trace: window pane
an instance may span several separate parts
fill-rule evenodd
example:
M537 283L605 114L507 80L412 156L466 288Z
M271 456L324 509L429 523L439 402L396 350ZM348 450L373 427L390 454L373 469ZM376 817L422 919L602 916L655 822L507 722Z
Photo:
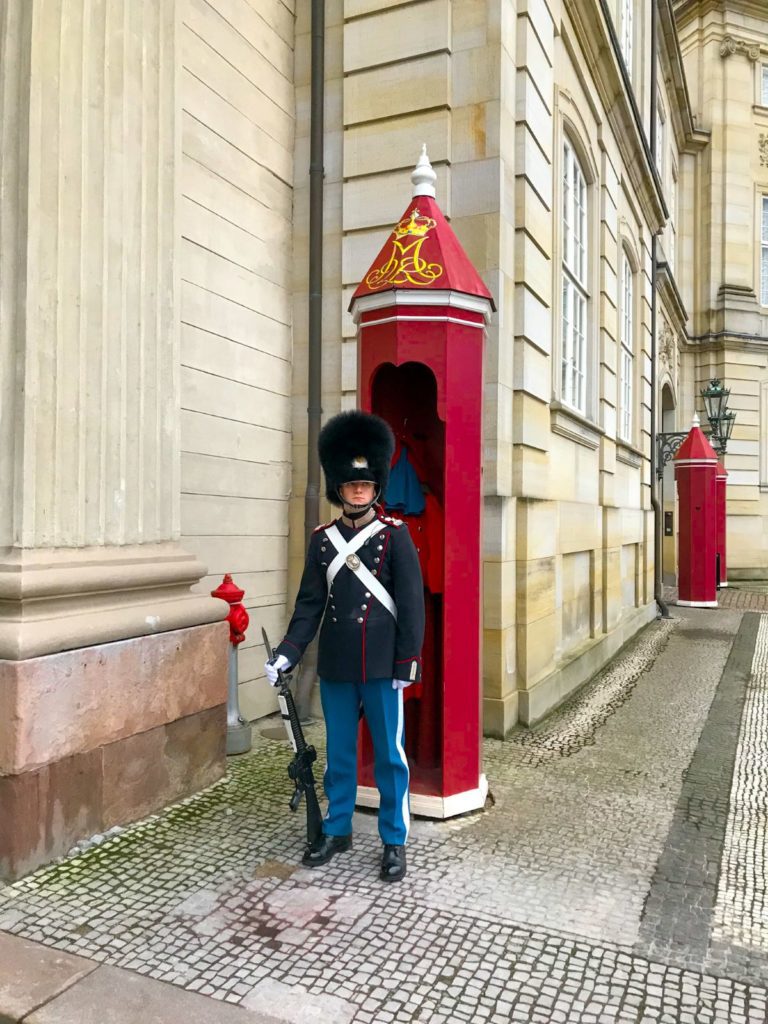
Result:
M631 350L633 346L632 337L632 316L633 296L632 291L633 285L631 267L625 255L623 261L622 317L622 336L621 343Z
M584 390L585 368L585 355L586 303L583 296L575 294L575 307L574 327L575 331L574 346L574 373L576 380L576 392L573 403L578 410L585 411Z
M762 240L764 243L768 243L768 196L763 196L762 207Z
M659 175L663 180L664 172L665 134L665 116L662 108L659 104L657 108L656 145L655 161Z
M572 244L572 232L571 228L572 214L572 201L570 189L570 148L566 142L563 152L563 259L566 264L570 264L570 256Z
M621 345L619 395L620 405L618 423L619 436L625 440L631 442L633 389L633 368L634 334L633 320L634 304L634 277L631 265L625 251L622 251L621 328Z
M562 393L564 401L570 402L569 389L569 369L571 361L572 320L571 311L571 287L570 283L566 277L563 284L562 315Z
M565 403L583 412L586 404L586 332L587 298L582 289L586 282L587 270L587 207L588 195L586 181L573 148L567 139L563 142L563 226L561 340L561 397Z
M761 96L761 103L768 106L768 64L764 64L762 67Z
M620 428L622 437L626 440L631 440L632 404L632 377L633 361L629 352L624 348L622 352L621 375L621 409Z
M621 50L628 73L632 76L632 52L633 30L633 0L621 0L621 13L620 40Z

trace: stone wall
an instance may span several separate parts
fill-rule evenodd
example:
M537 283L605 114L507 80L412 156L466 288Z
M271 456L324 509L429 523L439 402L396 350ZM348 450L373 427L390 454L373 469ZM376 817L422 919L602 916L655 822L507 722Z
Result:
M734 1L717 10L693 3L678 4L681 44L697 123L710 133L710 143L698 162L697 215L691 222L693 301L688 329L690 337L690 391L696 394L713 377L720 378L731 391L729 408L738 414L725 462L728 473L728 573L731 578L768 578L768 404L768 306L762 303L760 284L760 258L763 196L768 196L768 157L764 142L768 135L768 107L762 102L762 68L768 64L768 16L757 13L755 6Z
M181 530L184 542L209 568L198 589L210 591L228 571L246 592L245 602L253 624L239 651L241 710L249 720L276 710L275 695L263 678L262 624L276 643L284 627L287 579L288 509L291 486L291 441L294 111L294 7L279 0L184 0L180 5L179 87L181 154L179 183L180 255Z
M116 822L130 820L217 778L224 770L223 735L226 688L226 605L191 589L205 571L199 560L179 544L179 351L177 265L177 9L173 0L108 5L92 0L12 0L0 7L0 400L0 475L3 479L0 540L0 875L15 875L66 852L73 841Z
M487 341L484 405L484 681L486 729L501 734L518 720L534 721L579 684L652 614L652 566L647 453L650 431L650 236L662 216L613 55L603 51L600 83L580 73L593 58L584 45L605 27L597 6L532 0L515 9L497 0L423 0L403 5L371 0L340 0L327 6L324 413L354 404L357 384L356 337L347 308L353 290L409 198L408 176L423 141L437 173L437 199L469 255L493 293L498 307ZM591 211L590 407L586 418L570 415L559 398L559 154L565 124L579 132L590 165ZM305 181L297 180L297 264L294 483L290 574L293 587L303 561L304 393ZM617 444L619 276L623 251L630 251L636 283L632 438ZM297 153L306 156L308 47L297 43ZM648 19L643 17L636 40L638 105L645 111L649 89ZM608 88L619 94L618 104L605 104ZM299 40L309 28L299 20Z

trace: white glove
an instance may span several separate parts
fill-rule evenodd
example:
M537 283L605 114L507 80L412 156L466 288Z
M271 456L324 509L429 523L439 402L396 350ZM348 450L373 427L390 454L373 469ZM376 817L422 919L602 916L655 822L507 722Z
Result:
M290 669L291 665L290 661L283 655L279 655L278 657L265 663L265 674L271 685L276 686L280 685L278 674L279 671L285 672Z
M403 690L411 685L411 681L407 680L397 679L393 678L392 683L392 688L396 690Z

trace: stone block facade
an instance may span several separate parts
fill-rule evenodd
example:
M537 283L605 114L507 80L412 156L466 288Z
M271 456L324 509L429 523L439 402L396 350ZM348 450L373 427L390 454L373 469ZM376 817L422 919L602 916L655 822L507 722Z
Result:
M0 767L7 806L23 807L22 788L67 811L4 854L13 872L62 850L76 833L141 813L150 803L143 784L170 799L220 772L213 726L224 700L218 662L190 683L165 653L171 637L215 635L226 608L208 596L227 571L244 587L253 625L280 634L303 566L308 340L310 5L286 0L170 0L109 7L91 0L9 0L0 13L0 476L0 700L39 725L0 725ZM502 736L518 722L533 724L581 684L654 614L652 434L687 428L708 379L724 379L738 420L728 453L729 565L733 577L768 574L768 242L768 51L765 14L753 0L672 0L653 5L624 0L327 0L325 7L325 100L322 408L325 417L357 403L357 341L348 306L352 293L407 200L409 170L425 142L437 174L437 200L498 305L487 335L483 401L484 714L486 731ZM249 719L275 708L255 627L240 650L241 707ZM143 679L134 715L92 685L91 653L120 678ZM660 499L674 526L663 544L663 574L674 581L676 504L670 467L662 476ZM185 665L196 642L185 640L178 665ZM145 780L134 766L151 761Z
M13 878L66 853L76 841L145 816L216 781L225 771L227 626L219 623L161 634L157 637L130 639L26 660L0 661L0 877Z

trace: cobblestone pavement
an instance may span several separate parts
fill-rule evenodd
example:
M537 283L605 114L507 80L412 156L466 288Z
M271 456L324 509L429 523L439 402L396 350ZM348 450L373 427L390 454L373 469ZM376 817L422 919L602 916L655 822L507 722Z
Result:
M493 796L484 812L445 822L416 821L409 845L409 874L401 885L385 886L376 879L380 849L373 813L356 815L354 849L314 872L299 868L303 820L288 813L287 744L267 738L275 722L265 723L250 755L231 761L228 779L161 815L94 841L60 863L0 891L0 929L290 1021L353 1024L539 1021L563 1024L726 1024L766 1022L768 919L766 908L766 807L768 803L768 617L749 612L674 608L674 620L654 622L607 669L538 729L485 743L485 766ZM322 749L322 728L312 727L312 739Z
M764 580L759 583L732 585L717 592L718 608L747 611L768 611L768 585ZM676 588L668 587L664 589L664 598L668 603L677 605L678 592ZM755 589L747 589L751 587Z

